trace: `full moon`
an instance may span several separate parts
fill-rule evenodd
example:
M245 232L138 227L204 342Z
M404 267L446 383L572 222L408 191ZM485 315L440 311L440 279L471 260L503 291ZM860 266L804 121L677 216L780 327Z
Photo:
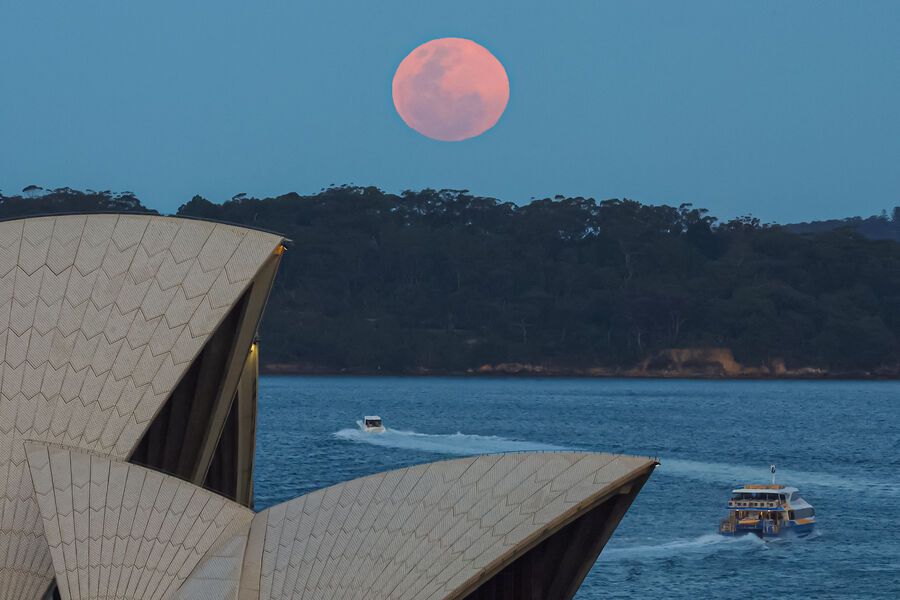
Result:
M509 97L509 82L503 65L484 47L468 39L456 38L440 38L428 42L413 50L400 64L393 79L393 99L397 111L406 124L425 136L442 141L460 141L477 136L495 125L506 108Z

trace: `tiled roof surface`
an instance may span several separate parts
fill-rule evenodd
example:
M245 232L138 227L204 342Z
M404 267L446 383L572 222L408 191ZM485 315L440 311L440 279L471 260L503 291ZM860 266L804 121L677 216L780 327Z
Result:
M23 440L42 440L91 450L114 457L126 457L214 329L282 239L275 235L221 224L147 215L71 215L0 222L0 599L39 598L51 580L52 570L25 461Z
M648 473L656 463L653 459L594 453L555 453L482 456L420 465L345 482L256 513L192 484L142 467L79 450L38 443L27 444L27 458L58 584L64 600L251 600L456 599L480 577L500 570L515 558Z
M240 545L240 531L248 526L253 516L251 511L214 493L179 479L129 463L111 460L103 456L56 446L30 443L26 445L27 459L42 519L44 532L53 561L57 584L64 598L78 600L125 598L159 600L171 598L210 550L212 559L228 547Z
M616 491L627 479L650 470L656 462L651 459L619 455L588 453L546 453L482 456L409 467L339 484L265 510L254 517L244 564L240 600L365 599L447 599L485 569L526 546L603 497Z

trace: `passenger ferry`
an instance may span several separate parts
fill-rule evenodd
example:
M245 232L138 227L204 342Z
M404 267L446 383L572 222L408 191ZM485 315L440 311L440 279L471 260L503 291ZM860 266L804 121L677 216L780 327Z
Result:
M746 485L742 488L734 489L732 498L728 503L729 516L720 522L719 533L726 536L738 536L752 533L762 538L773 538L789 535L804 537L812 532L815 524L815 509L799 496L798 488L773 483L764 485Z

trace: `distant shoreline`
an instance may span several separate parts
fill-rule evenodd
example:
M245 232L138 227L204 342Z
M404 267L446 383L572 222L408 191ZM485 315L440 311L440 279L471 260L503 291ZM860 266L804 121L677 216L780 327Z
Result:
M488 363L463 370L439 369L420 367L414 369L388 370L354 367L341 369L308 362L262 362L261 373L265 375L311 375L334 376L347 375L370 376L414 376L492 378L562 378L606 379L611 378L646 379L739 380L761 381L768 380L846 380L850 381L871 380L900 380L900 365L882 365L872 370L831 370L821 367L787 365L784 359L773 358L759 365L743 364L737 361L729 348L671 348L661 351L639 363L629 366L615 366L571 367L540 363L516 362Z
M303 367L298 365L291 368L287 365L260 365L260 376L286 377L293 376L322 377L384 377L429 378L506 379L622 379L677 380L788 381L900 381L900 373L820 373L746 374L707 373L687 371L679 372L636 372L632 369L597 373L596 369L584 370L556 370L512 372L502 371L484 372L474 371L449 371L423 370L400 372L363 369L338 369L319 367Z

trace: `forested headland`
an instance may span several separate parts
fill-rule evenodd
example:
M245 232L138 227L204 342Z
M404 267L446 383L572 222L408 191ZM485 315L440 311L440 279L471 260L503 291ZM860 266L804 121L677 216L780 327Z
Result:
M900 377L900 242L900 207L879 217L786 226L762 223L750 217L722 222L693 205L649 206L634 201L555 197L518 205L454 190L426 190L389 194L372 187L340 186L307 196L292 194L262 199L240 195L220 205L196 196L178 209L177 215L218 220L276 231L291 239L261 329L261 357L265 373L499 374L771 377ZM130 193L32 189L0 198L0 218L83 211L152 212Z

